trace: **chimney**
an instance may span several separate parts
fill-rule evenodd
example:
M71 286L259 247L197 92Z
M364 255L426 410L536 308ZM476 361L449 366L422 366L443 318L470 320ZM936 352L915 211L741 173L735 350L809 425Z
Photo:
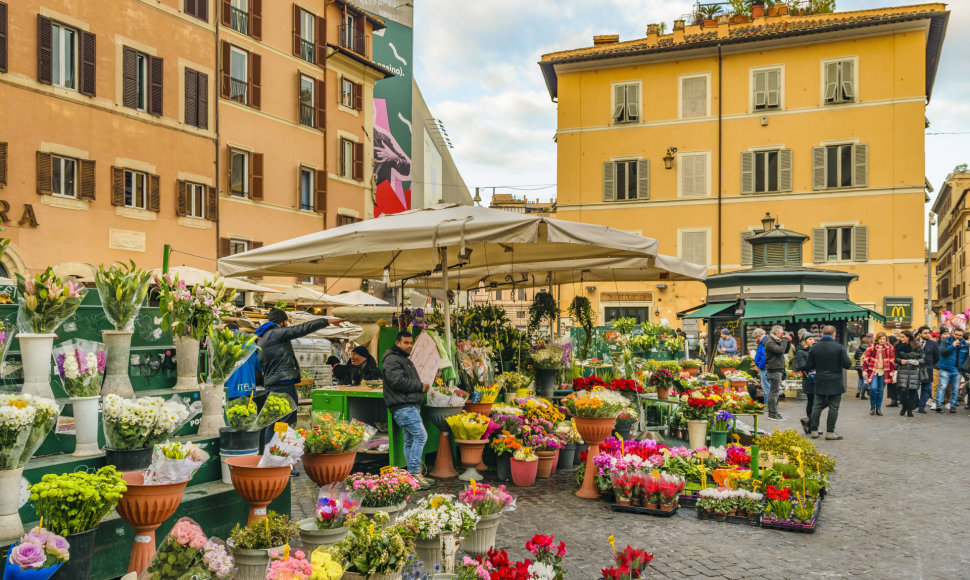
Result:
M656 45L659 38L659 24L649 24L647 27L647 42L648 46L652 46Z
M685 23L684 19L674 20L673 27L673 39L675 43L679 43L684 40L685 28Z
M609 35L595 35L593 38L593 42L594 46L598 46L611 44L615 44L619 42L619 34L611 34Z
M729 37L730 33L729 25L730 21L730 17L726 15L722 15L718 17L718 21L717 30L718 38L724 38Z

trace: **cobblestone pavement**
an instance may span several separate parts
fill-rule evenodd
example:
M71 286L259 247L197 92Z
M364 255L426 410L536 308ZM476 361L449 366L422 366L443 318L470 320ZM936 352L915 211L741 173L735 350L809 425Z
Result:
M532 488L509 488L518 498L518 509L502 518L497 543L515 558L524 557L524 543L535 533L553 534L568 545L566 563L574 580L596 579L611 559L607 536L614 533L618 548L628 544L651 551L655 557L650 568L650 578L923 578L970 578L970 556L964 544L970 506L964 497L970 472L970 414L961 407L956 414L932 412L912 418L898 417L898 409L884 409L884 417L869 417L867 403L850 397L843 398L838 427L844 441L817 440L817 445L837 459L837 467L814 534L799 534L696 519L693 509L682 509L671 519L611 512L605 503L575 497L574 471L558 472L552 480L540 481ZM315 486L303 475L294 481L293 516L308 517L316 496ZM779 409L786 420L762 423L762 428L800 428L798 418L804 403L794 402ZM435 492L454 492L461 487L454 481L437 483Z

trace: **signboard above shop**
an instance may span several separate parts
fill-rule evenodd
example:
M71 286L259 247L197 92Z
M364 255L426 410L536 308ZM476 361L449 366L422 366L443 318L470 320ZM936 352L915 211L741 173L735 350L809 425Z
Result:
M898 296L894 297L888 296L884 298L883 312L886 319L885 325L890 327L907 328L912 326L913 312L913 297Z

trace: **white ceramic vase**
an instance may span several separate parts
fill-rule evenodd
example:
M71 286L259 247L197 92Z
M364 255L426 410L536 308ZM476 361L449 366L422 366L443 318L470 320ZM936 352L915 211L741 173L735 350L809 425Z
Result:
M105 375L101 391L102 396L110 394L114 394L126 398L134 398L134 393L128 372L132 337L134 331L103 330L102 335L106 352Z
M200 386L198 379L199 341L187 337L175 338L177 375L177 381L173 388L176 390L198 390Z
M19 539L24 533L24 528L19 513L20 486L22 478L23 468L0 471L0 541Z
M218 437L220 428L226 427L224 416L225 392L224 382L214 385L210 384L200 385L200 391L202 406L202 416L198 431L198 437Z
M52 360L53 342L56 336L54 333L47 334L21 333L16 336L19 341L23 370L24 383L22 393L54 399L54 395L51 387L50 380L52 368Z
M692 449L696 449L706 445L706 439L708 422L705 420L687 420L689 440L689 444Z
M98 455L102 452L98 445L98 429L99 423L98 418L100 397L95 395L90 397L70 397L75 423L75 431L76 445L72 456L77 457L88 457Z

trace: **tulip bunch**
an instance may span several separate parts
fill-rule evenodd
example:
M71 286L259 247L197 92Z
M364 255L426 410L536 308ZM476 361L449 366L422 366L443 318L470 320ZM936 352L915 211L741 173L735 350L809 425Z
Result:
M241 333L235 333L231 330L225 329L217 331L210 327L208 334L209 338L208 342L210 353L210 379L214 385L222 385L243 362L256 351L254 344L257 338L256 334L248 335Z
M222 314L230 309L235 298L235 291L226 288L222 282L217 280L206 281L195 285L189 290L185 282L176 275L164 274L155 277L153 283L160 287L159 308L162 315L162 328L177 337L188 336L195 340L200 340L206 336L210 327L221 318Z
M44 334L52 333L68 318L74 314L83 299L84 289L80 284L73 282L64 282L54 274L53 269L49 267L43 272L27 279L16 273L19 306L18 315L18 326L21 332Z
M151 274L136 267L135 263L132 259L129 264L120 263L120 266L113 265L106 267L102 264L95 269L94 274L95 282L106 318L113 324L116 330L133 330L135 319L147 295Z
M127 489L126 485L119 472L111 464L100 469L95 473L74 472L57 475L51 474L44 475L39 482L29 486L30 500L34 502L36 514L42 518L47 528L57 534L64 536L83 532L93 529L115 506Z

